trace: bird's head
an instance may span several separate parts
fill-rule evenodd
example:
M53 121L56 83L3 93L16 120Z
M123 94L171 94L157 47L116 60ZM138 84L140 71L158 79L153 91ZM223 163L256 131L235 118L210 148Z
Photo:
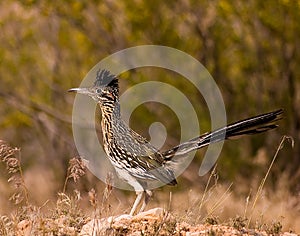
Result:
M116 76L112 74L107 70L101 70L101 69L97 72L96 79L93 86L92 87L82 88L74 88L67 90L70 92L76 92L82 94L87 95L94 99L98 103L102 104L106 102L115 102L118 100L119 92L118 81L117 76Z

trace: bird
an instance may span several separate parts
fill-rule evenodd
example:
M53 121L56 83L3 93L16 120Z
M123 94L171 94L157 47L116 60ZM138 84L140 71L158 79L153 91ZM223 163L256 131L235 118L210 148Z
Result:
M71 88L67 91L89 96L99 105L101 112L101 126L103 138L103 147L107 156L119 177L133 187L137 195L130 212L129 215L134 215L139 205L141 204L139 212L143 212L152 195L152 190L148 189L147 187L151 181L158 181L168 185L175 186L177 183L171 164L175 156L182 156L186 155L190 152L204 147L210 144L234 137L261 133L278 127L277 121L283 118L283 108L249 118L244 119L186 141L166 151L160 151L155 147L146 139L130 128L126 122L122 120L119 96L119 78L106 69L99 69L96 74L95 83L90 87Z

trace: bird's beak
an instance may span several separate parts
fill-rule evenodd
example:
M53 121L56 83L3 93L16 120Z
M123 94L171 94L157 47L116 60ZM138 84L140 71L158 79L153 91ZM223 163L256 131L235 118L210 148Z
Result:
M74 92L86 95L89 95L90 93L90 91L86 88L72 88L67 91L69 92Z

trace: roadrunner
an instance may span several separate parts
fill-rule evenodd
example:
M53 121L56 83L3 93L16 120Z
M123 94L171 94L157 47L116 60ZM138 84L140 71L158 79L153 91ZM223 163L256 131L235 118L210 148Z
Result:
M131 129L122 119L120 113L118 78L106 70L99 70L96 75L96 79L93 86L88 88L73 88L68 91L75 92L89 96L95 100L100 107L102 116L101 125L103 136L103 142L104 150L119 176L135 189L137 197L130 212L130 216L134 214L143 198L143 202L139 212L144 210L152 195L152 191L147 189L147 184L150 181L158 181L170 185L176 185L177 183L172 169L170 164L175 156L183 156L191 151L199 149L208 145L231 137L261 133L277 127L276 121L282 118L282 109L260 115L233 123L209 133L204 134L178 145L164 152L159 151L144 138Z

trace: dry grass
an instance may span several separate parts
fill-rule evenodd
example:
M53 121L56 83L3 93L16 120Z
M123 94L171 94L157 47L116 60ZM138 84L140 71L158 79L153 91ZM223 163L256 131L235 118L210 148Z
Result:
M211 173L206 186L204 192L198 191L189 191L188 200L186 194L175 196L174 202L181 202L187 204L182 204L180 209L173 208L179 216L183 216L182 220L196 224L205 222L211 224L217 224L224 223L237 228L245 227L252 228L269 232L278 232L282 230L300 232L300 225L296 223L300 221L300 201L299 197L291 194L289 188L289 181L287 173L282 175L274 189L270 189L264 188L264 186L280 150L282 149L285 142L290 141L293 146L293 141L290 137L284 136L279 145L267 170L265 175L259 184L256 191L250 189L249 195L235 194L231 189L234 183L224 184L218 184L218 175L215 168ZM250 181L246 187L248 189L252 186L258 185L255 183L249 185ZM245 186L239 186L239 188L245 188Z
M246 227L267 232L271 234L277 234L283 231L289 231L300 232L300 226L296 223L300 221L300 204L299 197L291 195L288 189L288 178L285 174L277 184L276 190L271 190L264 188L265 183L276 158L285 141L290 139L284 136L265 175L258 187L257 191L249 191L248 195L235 195L232 189L235 183L221 184L218 179L217 167L214 168L209 177L204 191L196 190L185 191L174 194L159 193L150 204L149 208L156 206L162 206L161 202L165 203L166 213L160 222L155 222L152 229L148 224L147 230L159 236L162 232L175 233L176 224L180 224L180 229L184 230L184 221L190 225L205 224L213 225L220 224L240 230ZM0 140L0 160L6 165L8 181L13 191L4 204L11 205L9 209L11 213L0 216L0 235L78 235L83 225L93 219L98 219L126 211L130 208L128 199L114 191L111 184L112 177L108 174L104 190L99 191L93 188L86 192L76 189L78 182L87 172L83 161L79 158L72 158L69 162L66 177L62 191L58 193L54 199L44 200L43 204L34 204L34 192L27 187L21 166L21 153L19 148L12 147ZM169 211L176 216L175 220L168 217ZM126 202L119 209L111 206L120 206L120 202ZM113 233L116 235L126 233L122 231ZM74 191L69 190L71 185Z

